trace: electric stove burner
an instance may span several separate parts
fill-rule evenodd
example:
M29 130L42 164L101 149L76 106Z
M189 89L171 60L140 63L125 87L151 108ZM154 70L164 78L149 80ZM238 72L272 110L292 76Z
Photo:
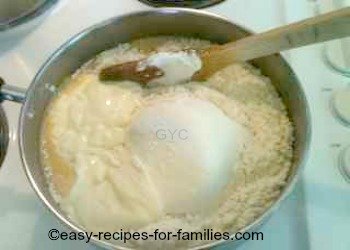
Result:
M150 5L156 7L178 7L197 8L203 8L211 6L219 3L224 1L226 0L138 0L148 5Z
M6 115L1 105L1 101L2 101L0 98L0 169L5 157L7 150L9 138L9 134L8 123ZM0 77L0 88L5 84L4 80Z
M43 14L56 4L59 0L4 0L6 1L0 0L0 32L8 29L30 21L35 18Z
M4 111L2 107L0 105L0 169L6 154L9 138L8 124L6 116Z

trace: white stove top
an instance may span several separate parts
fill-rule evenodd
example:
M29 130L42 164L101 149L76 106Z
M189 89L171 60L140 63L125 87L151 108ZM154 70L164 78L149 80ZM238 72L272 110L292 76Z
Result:
M302 178L291 196L261 229L264 233L264 241L252 241L244 243L239 250L256 249L327 249L350 250L350 238L347 234L350 230L350 183L345 180L338 170L338 156L342 149L350 144L350 127L345 127L334 118L329 107L329 101L332 91L342 89L350 80L333 72L324 65L321 54L322 44L295 50L285 54L302 82L310 104L312 115L313 136L309 159ZM73 1L61 0L52 13L37 27L30 33L5 45L0 43L0 74L8 83L23 87L27 87L41 65L54 50L70 37L85 28L104 19L129 12L150 8L135 0L77 0ZM19 154L16 132L20 105L7 102L3 104L7 113L10 129L10 141L7 156L3 165L0 169L0 249L33 249L37 250L52 249L97 249L97 247L80 242L68 241L50 241L46 235L51 228L64 229L53 216L43 206L32 190L22 170ZM313 0L228 0L207 10L227 17L256 31L261 31L313 15Z

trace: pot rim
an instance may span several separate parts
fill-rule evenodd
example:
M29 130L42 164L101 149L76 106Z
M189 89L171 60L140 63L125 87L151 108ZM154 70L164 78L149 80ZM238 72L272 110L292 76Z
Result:
M201 10L182 8L157 8L153 9L133 12L108 19L91 26L76 34L64 43L45 61L31 83L27 91L27 96L33 96L35 90L36 82L46 70L52 62L73 44L74 44L86 35L95 30L123 20L133 16L138 16L147 15L151 13L157 14L176 13L180 13L197 14L228 23L231 25L235 25L250 33L255 33L238 22L233 22L229 19L213 13ZM297 84L300 91L300 96L302 101L305 105L305 113L307 123L304 144L301 161L295 171L294 175L281 193L278 199L262 214L250 224L239 230L240 233L249 232L257 228L272 215L274 211L278 209L280 205L290 194L293 190L296 184L308 158L311 138L311 118L309 105L304 91L300 82L294 71L286 61L282 55L277 54L282 58ZM35 192L48 210L50 210L63 225L76 232L85 232L82 227L71 221L64 215L54 208L43 194L37 185L34 177L28 166L24 151L24 135L23 131L25 118L29 108L28 98L26 98L21 109L20 119L18 128L19 140L20 154L26 176ZM132 249L93 238L92 237L91 242L99 246L110 249L119 249L123 250ZM214 247L226 243L236 241L234 240L221 240L215 241L191 248L192 249L205 249ZM229 236L234 236L234 233Z

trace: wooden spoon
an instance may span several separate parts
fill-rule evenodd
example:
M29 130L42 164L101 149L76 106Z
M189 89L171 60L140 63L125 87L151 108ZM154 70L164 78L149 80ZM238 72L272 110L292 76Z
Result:
M232 42L222 45L212 46L202 52L198 52L203 64L201 69L191 78L198 81L205 80L217 71L235 62L251 60L286 50L339 38L350 36L350 6L343 9L315 17L307 19L303 21L281 27L262 33L254 35ZM131 80L146 84L150 81L163 75L162 71L156 67L145 67L141 72L138 66L141 61L134 61L126 63L115 65L102 69L99 76L102 81L113 80Z

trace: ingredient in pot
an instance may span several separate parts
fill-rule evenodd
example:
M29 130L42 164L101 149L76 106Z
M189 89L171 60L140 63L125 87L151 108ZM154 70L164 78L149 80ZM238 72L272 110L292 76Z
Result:
M196 72L201 69L201 60L195 52L186 52L182 51L180 52L160 52L150 56L145 60L139 62L139 70L143 70L148 66L154 66L160 69L164 74L157 78L152 79L149 84L153 84L170 85L182 83L189 81Z
M202 50L211 45L208 41L176 37L154 37L135 41L131 44L122 44L111 50L103 52L84 65L64 84L48 108L45 116L41 138L42 158L51 192L55 199L72 220L84 227L86 231L108 231L127 230L152 232L156 229L166 232L175 232L180 228L191 233L209 228L215 231L238 231L252 222L263 213L279 198L291 168L292 159L293 129L285 108L270 80L262 75L259 70L246 63L237 63L219 71L204 82L189 82L182 84L155 84L150 89L132 81L101 82L99 73L103 68L132 61L138 61L161 52L170 53L177 51ZM174 240L165 242L155 241L129 242L131 247L146 249L144 243L150 249L188 248L200 245L202 241L180 241Z
M193 51L189 52L182 51L178 52L161 52L150 55L148 58L114 65L103 68L99 74L100 81L118 81L129 80L141 83L141 84L166 85L170 85L182 83L189 81L195 73L201 69L202 65L200 57Z
M218 108L210 102L198 99L184 98L177 98L173 100L160 101L141 110L131 124L130 136L131 140L131 148L135 155L138 163L147 174L155 186L164 207L165 212L173 214L207 212L217 206L224 189L230 181L233 175L235 166L240 153L244 148L244 143L250 135L241 125L230 119Z

